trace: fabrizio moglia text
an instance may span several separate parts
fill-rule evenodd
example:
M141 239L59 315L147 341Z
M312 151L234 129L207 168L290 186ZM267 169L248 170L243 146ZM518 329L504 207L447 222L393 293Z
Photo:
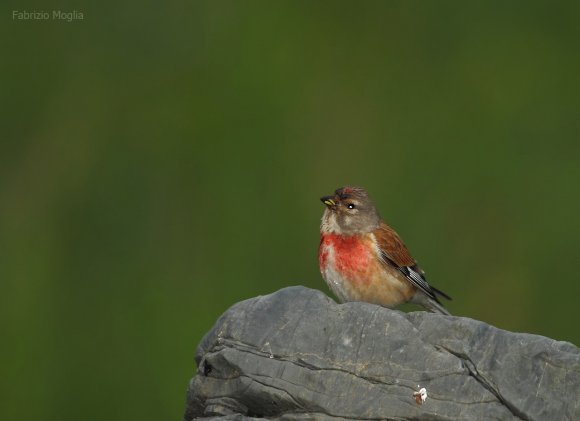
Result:
M49 11L38 11L12 10L12 20L57 20L71 22L73 21L84 20L84 13L76 10L70 11L55 10Z

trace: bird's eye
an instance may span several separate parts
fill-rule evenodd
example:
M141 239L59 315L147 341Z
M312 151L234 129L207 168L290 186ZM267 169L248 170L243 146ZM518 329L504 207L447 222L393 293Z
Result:
M352 203L348 203L347 206L348 209L354 209L355 207L356 206Z

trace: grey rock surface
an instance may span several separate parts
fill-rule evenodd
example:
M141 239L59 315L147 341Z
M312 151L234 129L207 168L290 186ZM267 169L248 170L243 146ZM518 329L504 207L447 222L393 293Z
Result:
M265 418L280 420L334 419L379 420L580 420L580 350L572 344L535 335L509 332L472 319L420 312L404 313L365 303L337 304L321 292L301 287L290 287L274 293L237 303L224 314L199 345L196 356L197 370L189 385L184 419L243 420ZM417 404L412 394L418 390L418 386L426 388L428 396L424 404Z

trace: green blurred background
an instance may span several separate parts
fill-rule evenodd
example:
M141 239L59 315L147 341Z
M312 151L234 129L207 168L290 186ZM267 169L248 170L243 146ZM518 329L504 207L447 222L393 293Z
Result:
M130 2L91 4L76 3L3 5L1 30L0 257L2 357L1 420L160 420L181 419L187 383L195 371L194 348L219 315L237 301L298 284L327 291L317 269L318 226L323 207L317 198L346 183L367 187L385 219L399 231L434 285L455 297L448 307L454 314L479 319L505 329L528 332L580 344L578 299L579 217L580 2L487 1L451 2L370 1L360 2L262 1ZM81 10L85 20L72 22L11 20L13 10Z

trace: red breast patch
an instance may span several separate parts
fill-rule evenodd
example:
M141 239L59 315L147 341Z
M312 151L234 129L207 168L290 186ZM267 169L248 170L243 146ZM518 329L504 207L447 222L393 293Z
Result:
M332 249L334 258L334 269L341 274L344 278L356 283L366 283L370 282L369 271L371 268L375 255L373 244L370 238L366 238L358 236L343 236L335 234L326 234L321 237L321 242L319 252L319 263L322 270L328 264L329 250Z

